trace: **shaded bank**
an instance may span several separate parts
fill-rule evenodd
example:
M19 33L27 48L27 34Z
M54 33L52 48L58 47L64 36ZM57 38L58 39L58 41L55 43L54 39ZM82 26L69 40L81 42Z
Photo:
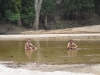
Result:
M94 33L92 34L96 33L100 33L100 25L87 26L79 27L67 28L63 29L49 30L39 30L27 29L23 27L20 27L12 25L0 25L0 35L11 35L20 34L24 35L29 34L80 34L81 32L81 34Z

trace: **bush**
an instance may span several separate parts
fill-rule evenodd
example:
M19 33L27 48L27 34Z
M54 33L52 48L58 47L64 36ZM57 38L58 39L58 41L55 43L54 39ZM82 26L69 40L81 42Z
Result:
M11 11L12 10L7 10L5 16L10 22L17 22L19 20L20 16L20 14L16 14Z

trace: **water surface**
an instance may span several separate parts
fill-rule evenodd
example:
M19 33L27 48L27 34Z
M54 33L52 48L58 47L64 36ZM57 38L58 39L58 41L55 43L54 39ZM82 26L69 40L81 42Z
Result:
M26 42L27 41L0 41L0 61L14 61L18 63L35 62L33 63L44 64L96 64L100 63L100 41L76 41L74 42L78 45L78 49L76 50L68 51L67 49L67 45L68 41L31 41L33 45L34 45L38 48L37 51L33 52L26 52L25 54L24 46Z

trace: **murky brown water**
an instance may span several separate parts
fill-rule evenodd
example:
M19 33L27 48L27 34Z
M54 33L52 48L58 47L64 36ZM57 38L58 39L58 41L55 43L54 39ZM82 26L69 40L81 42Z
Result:
M0 61L14 61L20 63L27 62L31 62L43 64L86 64L84 63L89 64L96 64L100 63L100 41L75 41L75 42L78 46L78 50L74 50L70 51L67 50L67 45L68 41L32 41L33 44L38 48L36 52L26 52L25 54L24 46L26 41L0 41Z

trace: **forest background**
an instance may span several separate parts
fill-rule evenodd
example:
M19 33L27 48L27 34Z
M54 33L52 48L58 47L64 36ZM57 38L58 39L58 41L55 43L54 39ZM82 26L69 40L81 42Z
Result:
M13 26L14 26L27 29L38 30L44 29L45 30L49 30L60 29L69 28L85 26L90 25L99 25L100 23L100 1L98 0L0 0L0 24L1 28L0 28L2 31L2 28L6 29L6 31L7 31L11 30ZM8 26L10 26L9 28L5 28ZM4 33L2 32L0 32L0 33Z

